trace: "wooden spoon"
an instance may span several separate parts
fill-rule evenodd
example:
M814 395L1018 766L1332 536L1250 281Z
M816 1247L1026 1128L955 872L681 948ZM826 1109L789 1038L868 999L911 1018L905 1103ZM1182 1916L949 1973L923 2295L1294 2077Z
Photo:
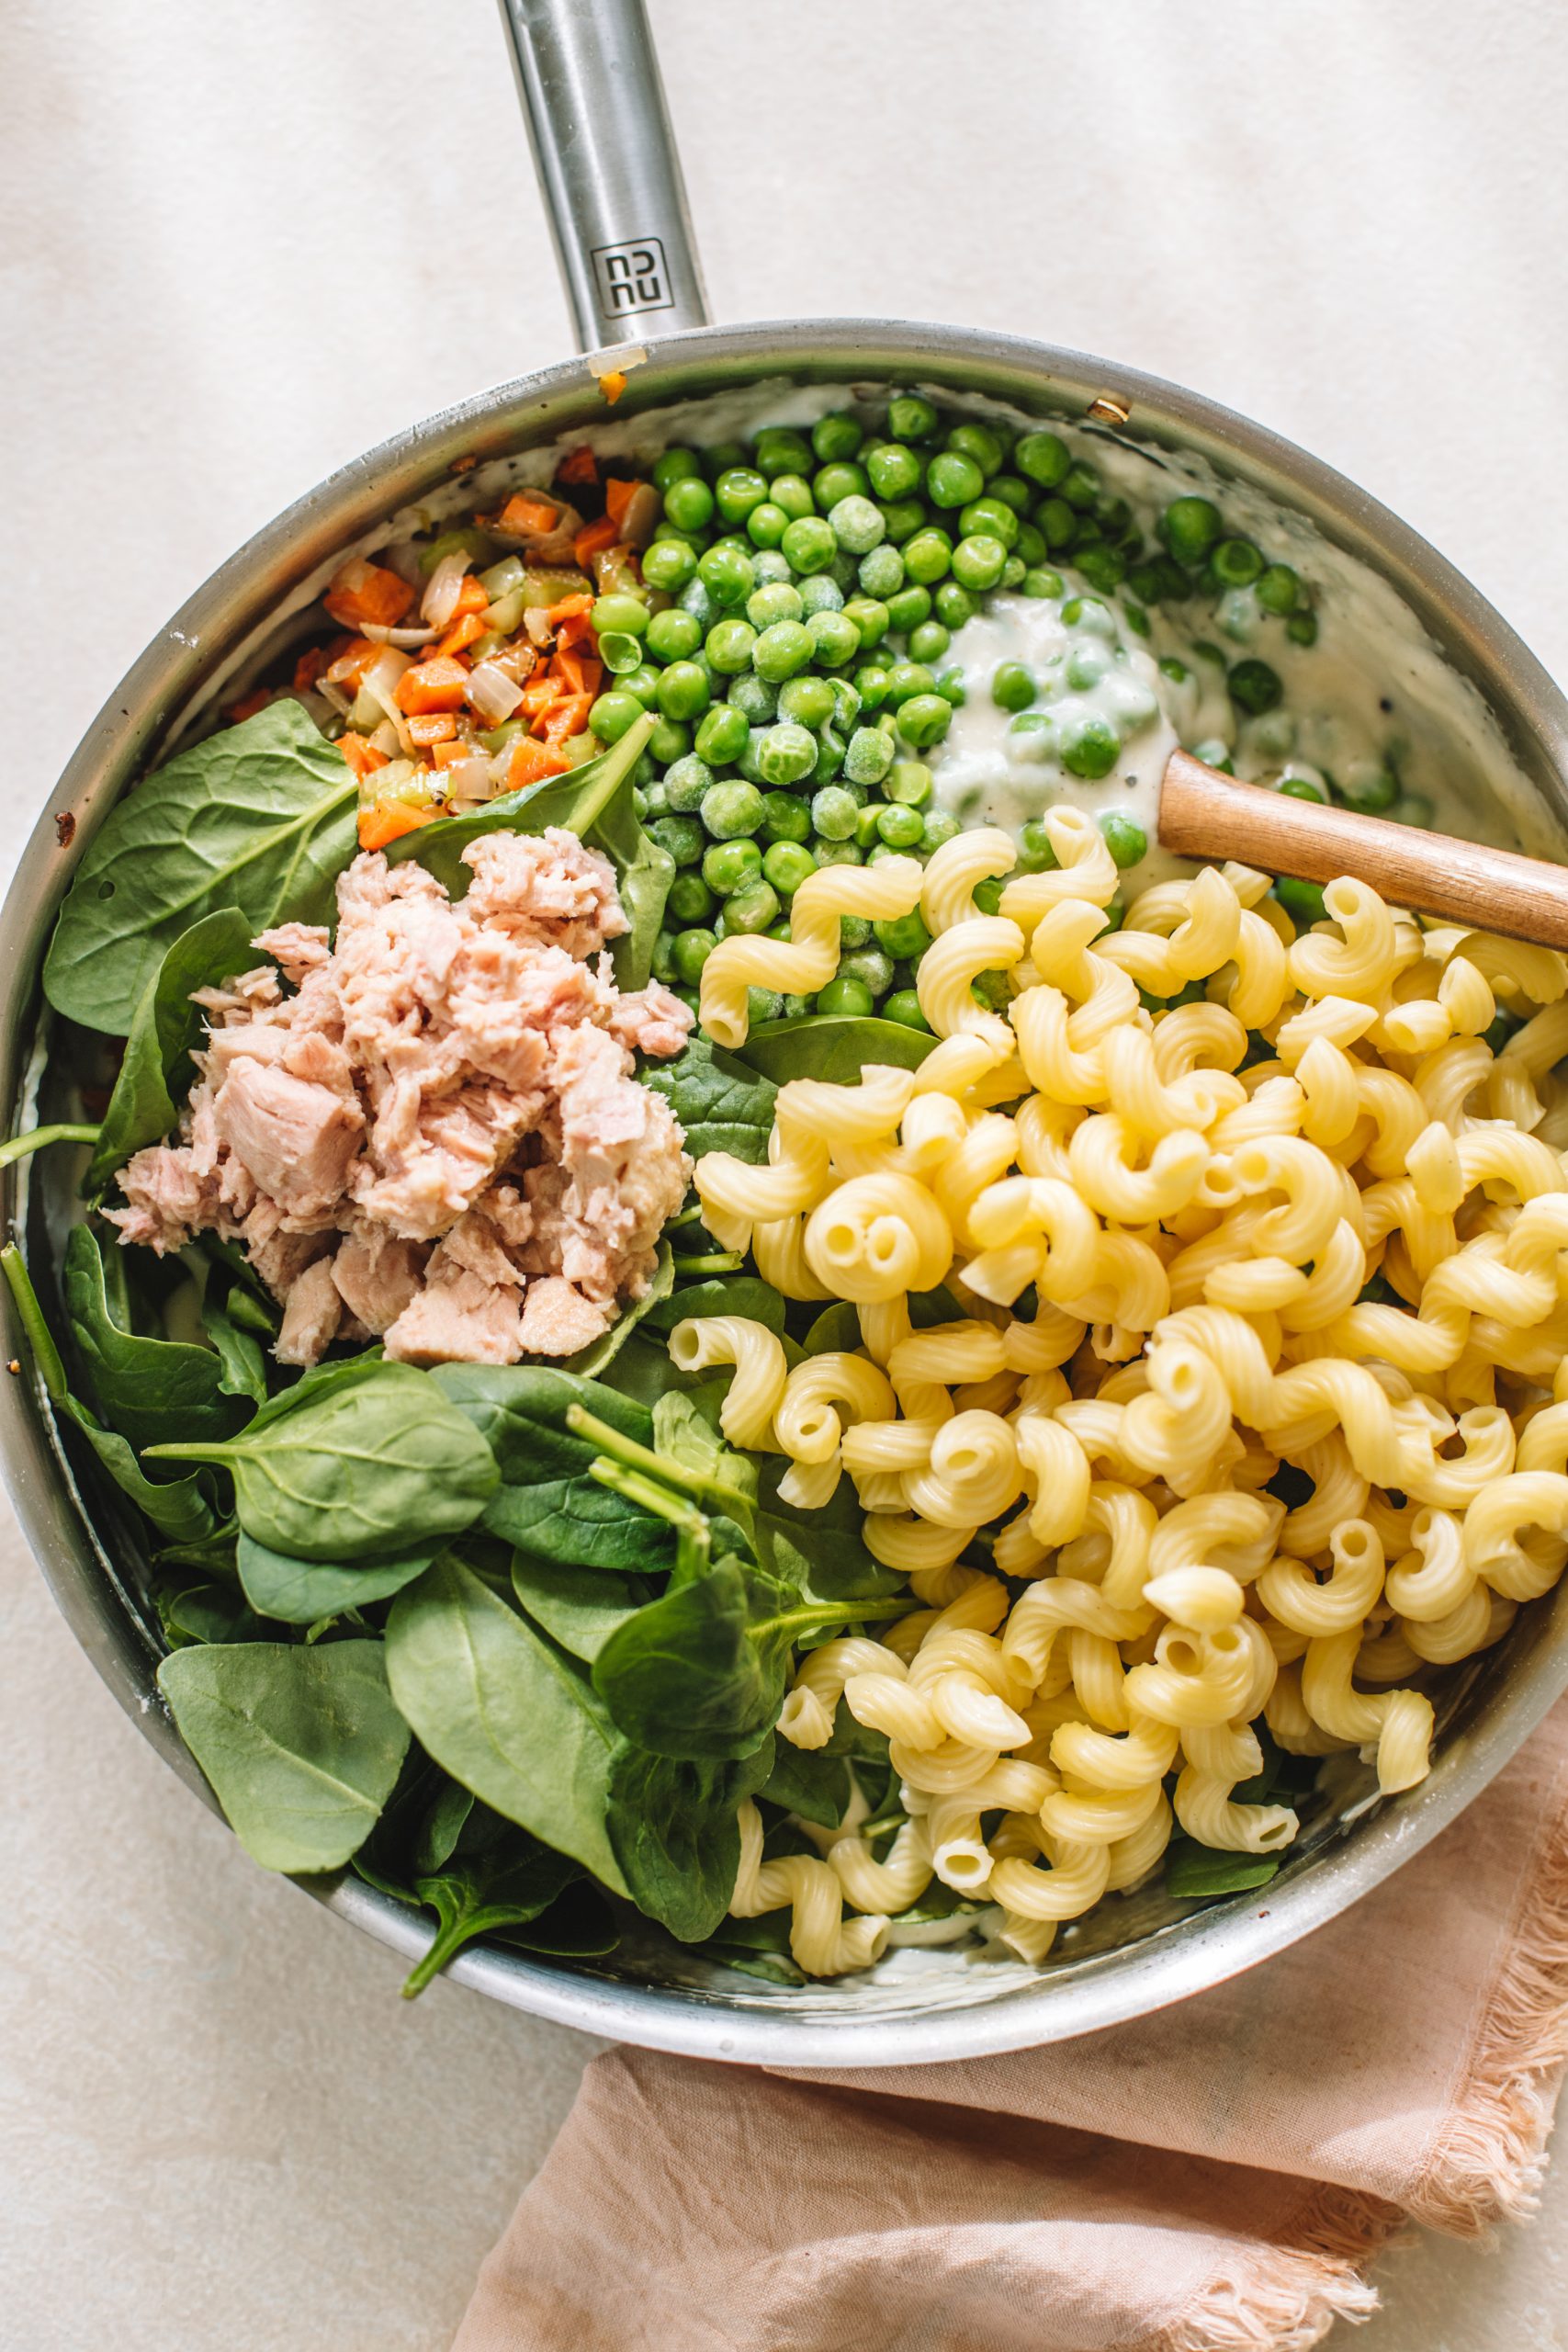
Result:
M1178 749L1169 759L1163 780L1157 830L1161 845L1179 855L1222 862L1231 858L1272 873L1323 883L1343 875L1366 881L1389 901L1476 928L1568 951L1568 867L1368 815L1309 802L1232 779Z

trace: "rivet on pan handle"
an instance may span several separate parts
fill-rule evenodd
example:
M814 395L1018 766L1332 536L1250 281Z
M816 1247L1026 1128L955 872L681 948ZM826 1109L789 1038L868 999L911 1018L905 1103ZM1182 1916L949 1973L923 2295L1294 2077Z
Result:
M643 0L500 0L540 182L580 350L591 351L708 323L705 291L692 234L685 192Z

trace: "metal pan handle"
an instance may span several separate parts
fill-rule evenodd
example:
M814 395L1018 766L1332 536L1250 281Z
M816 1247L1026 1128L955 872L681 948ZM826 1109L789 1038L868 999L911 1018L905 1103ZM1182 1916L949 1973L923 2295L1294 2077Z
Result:
M708 322L705 291L691 230L686 197L643 0L499 0L579 347L588 351Z

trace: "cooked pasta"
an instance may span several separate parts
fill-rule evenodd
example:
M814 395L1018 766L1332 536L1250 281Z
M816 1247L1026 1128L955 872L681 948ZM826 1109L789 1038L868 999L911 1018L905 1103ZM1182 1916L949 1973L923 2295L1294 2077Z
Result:
M767 1166L708 1155L696 1176L707 1227L792 1297L852 1301L861 1343L790 1363L771 1331L726 1317L676 1327L677 1363L735 1367L721 1419L728 1438L788 1457L782 1498L809 1507L853 1482L872 1558L908 1579L915 1607L804 1653L777 1724L784 1742L820 1751L847 1719L886 1740L900 1798L887 1819L823 1836L823 1852L763 1862L756 1808L743 1807L739 1915L791 1905L795 1958L810 1973L870 1964L892 1916L937 1881L1001 1908L1000 1946L1037 1963L1063 1924L1156 1871L1173 1830L1201 1847L1267 1858L1299 1836L1303 1806L1248 1787L1277 1759L1359 1751L1389 1793L1427 1771L1443 1668L1489 1645L1568 1566L1568 1090L1553 1073L1568 1050L1568 966L1556 954L1416 920L1348 878L1326 887L1325 921L1296 936L1263 876L1234 865L1148 890L1107 931L1116 876L1098 830L1074 810L1050 810L1051 870L1013 876L1011 842L992 828L962 834L930 858L827 870L795 892L790 941L727 940L703 969L703 1019L720 1044L743 1038L747 986L819 987L841 915L922 915L933 939L918 969L919 1001L937 1038L918 1070L868 1068L853 1086L797 1081L780 1090ZM1499 1052L1488 1041L1500 1002L1517 1026ZM952 1307L934 1318L919 1300L945 1283Z

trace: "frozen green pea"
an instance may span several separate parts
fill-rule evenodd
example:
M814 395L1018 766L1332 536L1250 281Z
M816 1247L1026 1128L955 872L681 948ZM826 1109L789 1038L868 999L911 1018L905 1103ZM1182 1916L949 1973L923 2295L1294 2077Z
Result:
M647 827L649 837L671 856L678 867L696 865L705 853L708 838L703 824L696 816L675 814L654 818Z
M793 576L787 560L777 547L765 547L759 549L753 560L753 570L759 585L782 581L788 582Z
M826 611L840 612L844 607L844 593L836 581L829 572L807 575L797 583L802 604L802 617L807 618L816 612Z
M937 674L936 692L953 708L964 707L967 699L967 691L962 669L955 665L951 665Z
M1300 931L1325 918L1323 886L1294 877L1280 877L1274 886L1276 898L1291 915Z
M841 612L824 610L813 613L805 625L810 639L815 661L824 668L832 669L840 668L853 661L861 649L862 639L858 626L847 608Z
M910 499L884 503L883 510L888 542L901 549L930 520L929 510L919 499Z
M780 473L803 472L810 469L814 461L813 450L807 438L795 428L771 426L762 429L757 435L754 451L754 461L758 469L771 481Z
M771 550L778 548L791 519L783 508L768 498L756 505L747 516L745 527L748 538L759 549Z
M846 739L832 723L826 723L817 732L818 752L814 765L810 773L812 782L825 784L839 775L843 766L846 749Z
M801 673L788 680L779 688L778 715L809 728L820 727L832 718L836 706L832 686L827 680L809 673Z
M915 963L931 944L931 934L919 911L877 922L873 927L876 941L890 957Z
M882 839L877 823L879 804L869 802L859 808L855 832L853 837L863 850L869 850Z
M770 486L771 502L778 506L792 522L816 516L816 503L809 481L804 471L775 477Z
M939 620L932 618L920 621L908 633L909 659L929 667L942 659L951 646L951 631Z
M879 500L887 501L907 499L921 483L925 470L923 461L907 444L893 439L882 443L866 452L864 461L872 490Z
M1369 756L1351 759L1337 773L1341 797L1350 808L1363 813L1382 813L1391 809L1399 795L1398 781L1393 772L1382 763Z
M785 1000L780 992L752 986L748 990L748 1026L753 1030L762 1024L783 1017ZM785 926L782 935L789 935Z
M1045 824L1042 819L1031 819L1021 828L1019 865L1021 872L1035 873L1056 870L1059 863L1051 842Z
M1010 553L1019 532L1019 517L1007 503L986 494L965 505L958 517L961 538L980 536L994 537Z
M784 786L803 780L815 767L819 748L816 737L807 727L784 718L767 729L758 749L757 763L766 783L773 786Z
M1099 820L1100 831L1115 865L1123 870L1137 865L1147 854L1147 839L1144 829L1122 812L1111 810Z
M955 579L946 579L940 582L934 591L933 603L935 617L951 630L958 629L973 618L979 608L976 597Z
M1003 885L1000 877L987 876L976 883L972 893L976 906L981 913L988 917L997 915L999 910Z
M779 916L782 906L778 895L767 881L761 876L729 897L725 906L724 916L728 934L754 935L767 931Z
M837 540L831 526L825 516L808 514L791 522L781 542L782 550L796 573L807 574L820 571L830 563L837 550Z
M845 734L852 728L861 711L862 696L856 686L840 672L837 672L826 683L830 686L833 696L833 725Z
M757 674L770 683L779 684L803 668L812 656L814 639L804 622L779 619L758 634L750 655Z
M749 624L760 632L779 620L799 621L805 609L799 589L788 582L765 582L754 590L747 603L746 616Z
M680 723L690 721L706 710L712 696L706 673L693 661L678 661L671 663L662 673L656 691L659 708L666 718Z
M863 666L855 673L854 685L860 695L863 707L869 711L878 710L887 698L889 673L886 665L878 662Z
M762 824L762 793L752 784L742 781L715 783L701 800L701 819L710 835L722 842L755 833Z
M1024 710L1034 701L1038 692L1038 682L1028 668L1016 661L999 664L993 676L991 687L992 701L1000 708L1014 712Z
M884 788L888 799L917 809L925 806L931 798L933 787L932 771L925 763L901 758L894 763Z
M826 464L812 478L812 487L817 505L825 517L840 503L854 497L864 497L869 490L869 480L863 467L852 460Z
M1249 715L1258 716L1275 707L1283 698L1283 686L1278 673L1268 664L1258 659L1247 659L1235 664L1228 675L1227 684L1232 700Z
M810 838L811 825L808 804L802 796L780 789L772 789L763 796L762 836L767 842L799 843Z
M1031 710L1016 714L1009 728L1010 747L1015 755L1040 763L1055 763L1060 758L1060 732L1055 719L1046 712Z
M906 635L929 618L932 610L931 592L925 585L910 582L897 592L886 603L887 626L894 634Z
M1013 462L1020 473L1043 489L1055 489L1066 476L1072 461L1067 445L1055 433L1042 429L1024 435L1016 446L1013 454Z
M1108 720L1095 714L1072 720L1064 729L1062 761L1070 773L1087 780L1100 780L1113 770L1121 751L1121 738Z
M887 993L893 976L893 959L877 948L868 947L855 950L840 957L836 978L840 981L847 979L857 979L869 990L874 1001Z
M894 849L902 850L913 849L919 842L923 831L923 819L919 809L896 802L878 806L874 815L875 829L879 839Z
M921 847L927 853L932 852L955 837L963 830L958 819L945 809L933 808L929 810L924 820Z
M816 862L801 841L792 839L774 841L763 854L762 873L769 884L784 898L789 898L816 869Z
M703 716L698 725L695 739L696 764L727 765L738 760L747 746L749 726L744 713L728 702L711 707Z
M752 727L767 723L778 714L778 688L748 670L734 677L728 690L728 700L731 706L740 710Z
M852 554L863 557L882 542L886 534L886 522L880 510L870 498L860 494L852 494L841 498L829 508L828 518L840 547Z
M917 991L911 988L895 991L886 997L880 1008L881 1017L926 1035L933 1034L920 1009Z
M647 624L646 641L649 653L659 662L666 663L690 658L702 642L703 632L695 617L676 606L672 606L651 616Z
M832 839L821 834L815 834L810 843L811 851L819 867L863 864L866 855L852 838Z
M933 692L915 695L900 707L897 716L898 729L905 741L916 749L922 749L943 740L951 725L953 707L942 695Z
M634 695L616 688L599 695L591 707L588 716L589 729L604 744L616 743L642 716L642 706Z
M750 667L758 635L748 622L737 616L718 619L707 632L704 649L715 671L723 675L738 675Z
M738 890L747 888L760 876L761 869L761 853L753 840L746 839L716 842L705 853L701 869L703 881L720 898L727 899Z
M1062 607L1062 620L1068 628L1084 632L1110 643L1115 640L1117 634L1116 616L1111 607L1101 599L1091 595L1070 597Z
M673 944L672 958L678 978L690 986L698 982L704 966L717 943L715 932L711 928L701 927L686 930L678 935Z
M888 607L880 600L858 594L848 601L843 609L846 616L856 628L860 646L869 650L886 635L888 626Z
M1007 560L1007 551L1001 541L989 534L976 534L959 540L953 552L952 565L953 576L959 583L972 592L981 593L997 586Z
M815 1010L820 1014L865 1018L874 1010L874 999L869 988L859 978L836 977L818 994Z
M867 786L881 783L893 764L893 745L881 729L862 727L855 729L849 739L844 756L845 773L851 781Z
M695 574L696 554L678 539L656 541L645 550L641 560L644 580L649 587L659 592L674 594L686 586Z
M830 784L818 790L811 800L811 818L816 832L828 842L850 842L855 834L859 810L853 795L840 785Z
M931 586L945 577L951 569L952 543L946 532L929 527L918 532L904 544L902 550L907 574L911 581Z
M863 556L858 567L857 577L861 590L872 597L884 600L892 598L904 584L905 566L903 559L896 548L880 544Z
M1095 641L1075 645L1068 655L1066 669L1066 682L1074 692L1089 693L1102 681L1109 666L1109 657L1105 649Z

